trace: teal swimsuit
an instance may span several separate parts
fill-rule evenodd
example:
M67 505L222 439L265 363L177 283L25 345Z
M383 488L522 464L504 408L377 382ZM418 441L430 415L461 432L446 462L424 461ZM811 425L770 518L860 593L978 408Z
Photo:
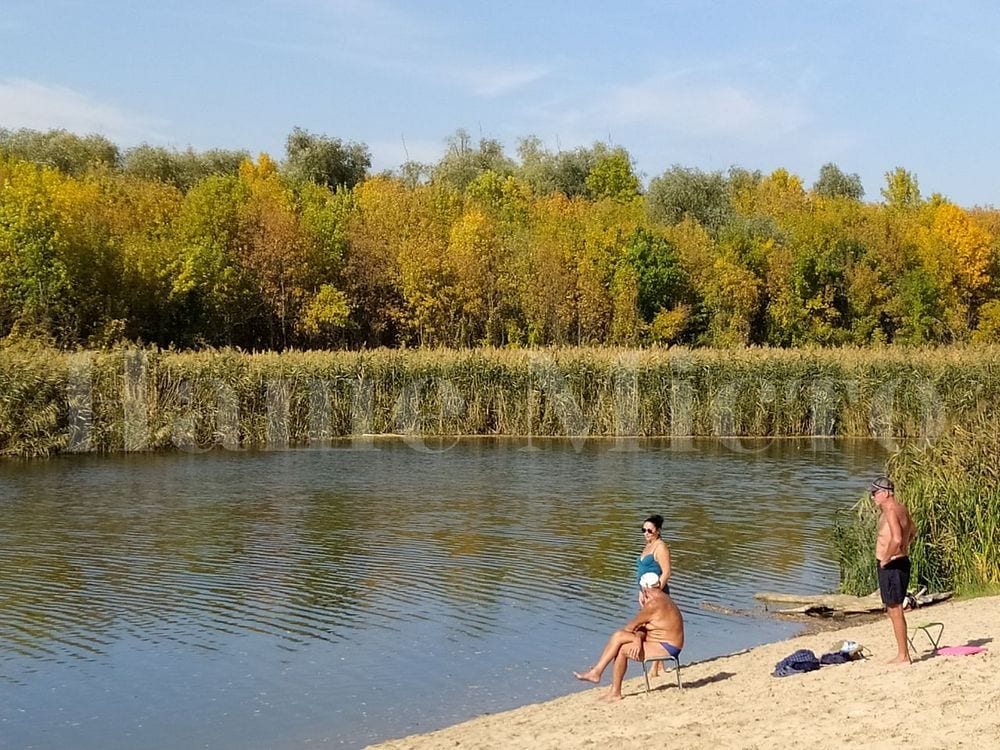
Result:
M639 558L637 564L636 580L638 581L645 573L653 572L658 578L662 573L662 568L655 559L652 553ZM665 583L662 590L669 595L669 586Z

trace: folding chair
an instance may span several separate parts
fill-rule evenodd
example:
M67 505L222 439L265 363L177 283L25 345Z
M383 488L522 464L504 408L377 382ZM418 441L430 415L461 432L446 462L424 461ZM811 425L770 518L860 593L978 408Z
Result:
M909 629L907 639L910 647L915 655L918 651L913 640L919 631L923 631L928 638L934 651L936 651L940 642L943 632L944 625L940 622L923 622L916 625ZM936 629L936 632L931 631Z
M650 688L649 678L647 670L647 663L659 662L662 663L672 661L675 665L674 669L678 688L682 688L680 665L678 657L666 655L660 656L653 656L645 658L641 663L646 683L646 691L649 692Z

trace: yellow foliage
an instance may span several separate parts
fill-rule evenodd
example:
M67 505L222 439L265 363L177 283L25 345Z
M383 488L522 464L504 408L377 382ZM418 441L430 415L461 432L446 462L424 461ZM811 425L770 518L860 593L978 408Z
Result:
M801 179L782 168L776 170L751 189L742 191L735 199L737 210L746 215L756 213L783 218L785 214L804 208L809 201Z
M983 344L1000 343L1000 300L991 300L982 305L979 311L979 322L972 336L973 342Z
M480 318L496 305L497 284L499 271L499 239L494 222L480 209L472 209L464 212L451 229L448 245L448 263L455 280L456 292L464 313L475 318Z
M261 151L256 162L246 158L241 164L239 168L239 178L246 184L251 186L257 182L269 179L278 175L278 164L266 153Z
M689 305L680 304L671 309L661 309L655 316L649 328L649 336L652 341L659 344L672 344L678 341L686 328L691 314L691 309Z
M712 267L716 253L713 241L708 233L695 218L688 216L679 223L663 230L664 235L676 246L681 263L691 277L696 289L701 290L711 282Z
M927 246L931 251L928 258L932 266L947 268L947 274L956 277L960 284L968 290L980 289L989 282L988 269L991 257L991 238L989 233L972 220L961 208L949 203L943 203L935 209L931 228L932 240Z
M331 285L325 283L314 296L305 305L300 323L301 328L307 335L318 337L331 334L345 326L348 320L351 309L345 294Z

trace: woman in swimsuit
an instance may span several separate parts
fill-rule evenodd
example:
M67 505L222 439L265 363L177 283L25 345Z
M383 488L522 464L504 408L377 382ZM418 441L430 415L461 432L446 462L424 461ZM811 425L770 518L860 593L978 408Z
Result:
M642 585L639 581L645 575L652 573L659 578L658 588L670 595L668 582L671 572L670 551L668 546L661 536L661 531L664 519L658 514L649 517L642 522L642 531L645 541L644 549L637 562L636 576L637 584L640 589L639 600L640 608L643 603ZM652 676L658 676L660 669L660 662L654 662L652 670Z
M662 538L661 533L664 518L659 515L652 515L645 520L642 525L642 531L645 541L645 546L638 560L636 576L637 584L643 575L651 572L657 575L659 579L659 588L669 595L669 587L668 583L671 571L669 547Z

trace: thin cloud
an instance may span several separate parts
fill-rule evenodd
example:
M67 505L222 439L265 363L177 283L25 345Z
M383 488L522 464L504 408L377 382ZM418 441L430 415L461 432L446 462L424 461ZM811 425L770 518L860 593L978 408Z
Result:
M137 143L143 141L165 141L168 137L159 132L164 124L161 120L136 114L99 101L66 87L48 85L24 79L6 79L0 82L0 126L11 129L24 128L39 130L64 129L80 134L99 133L120 144Z
M391 49L394 45L408 45L431 30L420 15L414 15L404 8L385 2L374 0L286 0L280 4L301 9L313 23L336 33L339 44L384 45L383 50Z
M547 67L516 65L508 67L484 67L454 74L457 79L471 90L474 94L484 97L495 97L511 93L546 77L550 71Z
M767 141L798 131L809 123L811 118L806 109L796 101L751 92L732 85L693 85L669 79L659 79L618 88L608 96L601 110L605 121L623 125L640 123L688 137L726 137L759 141Z
M401 25L412 25L414 18L397 6L376 0L291 0L296 4L313 7L343 17L348 17L381 23L392 22Z

